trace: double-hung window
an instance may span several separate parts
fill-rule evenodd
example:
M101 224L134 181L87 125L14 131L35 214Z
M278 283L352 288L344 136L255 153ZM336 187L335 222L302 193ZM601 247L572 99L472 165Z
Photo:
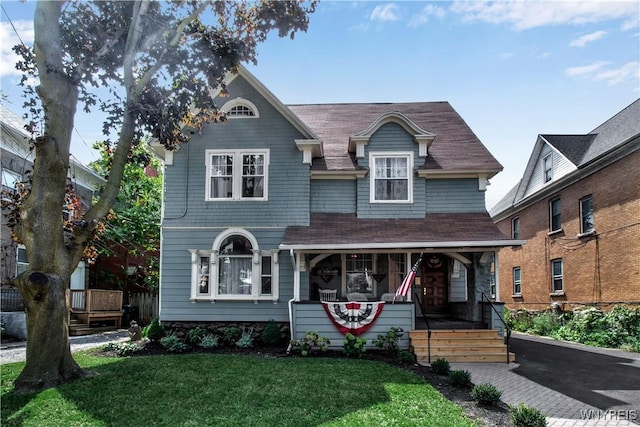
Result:
M553 178L553 165L552 158L551 154L550 154L545 157L544 157L542 161L543 169L543 177L544 183L550 182Z
M564 291L563 282L563 263L562 259L555 259L551 261L552 277L552 293L560 293Z
M390 202L394 203L401 202L412 203L412 176L411 172L413 165L413 153L408 153L370 153L370 165L373 170L371 178L371 202Z
M512 238L518 240L516 239L520 239L520 221L519 217L516 217L512 219Z
M593 200L591 195L590 195L580 199L580 210L581 224L580 233L584 234L589 233L594 231L594 219L593 204Z
M513 268L513 295L521 295L521 269L520 267L517 267Z
M206 150L206 171L207 175L206 188L206 200L210 201L229 200L267 200L269 150L239 150L235 151L217 150Z
M561 201L559 197L550 201L549 205L550 213L550 232L556 232L562 230Z

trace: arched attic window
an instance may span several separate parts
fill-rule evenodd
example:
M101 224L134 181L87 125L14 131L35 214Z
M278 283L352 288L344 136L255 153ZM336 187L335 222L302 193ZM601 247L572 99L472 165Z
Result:
M228 119L249 118L259 118L259 113L257 107L250 101L239 97L229 101L223 105L221 109L226 115Z

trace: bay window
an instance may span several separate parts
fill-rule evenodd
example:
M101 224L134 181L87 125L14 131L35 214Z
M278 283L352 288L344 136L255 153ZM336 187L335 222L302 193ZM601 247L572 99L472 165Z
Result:
M275 304L278 298L277 275L278 251L260 251L254 237L248 232L238 229L233 229L218 236L211 250L190 250L192 258L192 277L191 300L252 300L256 302L260 300L272 300Z

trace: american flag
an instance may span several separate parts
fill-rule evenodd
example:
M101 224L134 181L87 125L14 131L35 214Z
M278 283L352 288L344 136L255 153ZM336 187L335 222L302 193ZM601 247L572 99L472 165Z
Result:
M404 279L401 285L396 291L394 298L394 302L397 297L406 297L412 285L414 279L417 273L418 268L422 260L422 253L419 258L416 262L411 269L409 273Z

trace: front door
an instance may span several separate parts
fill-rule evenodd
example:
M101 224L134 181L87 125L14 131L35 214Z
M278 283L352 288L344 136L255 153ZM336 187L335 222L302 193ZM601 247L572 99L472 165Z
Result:
M443 255L436 254L426 256L422 263L421 276L421 282L423 297L423 305L427 314L432 313L443 313L447 311L447 264Z

